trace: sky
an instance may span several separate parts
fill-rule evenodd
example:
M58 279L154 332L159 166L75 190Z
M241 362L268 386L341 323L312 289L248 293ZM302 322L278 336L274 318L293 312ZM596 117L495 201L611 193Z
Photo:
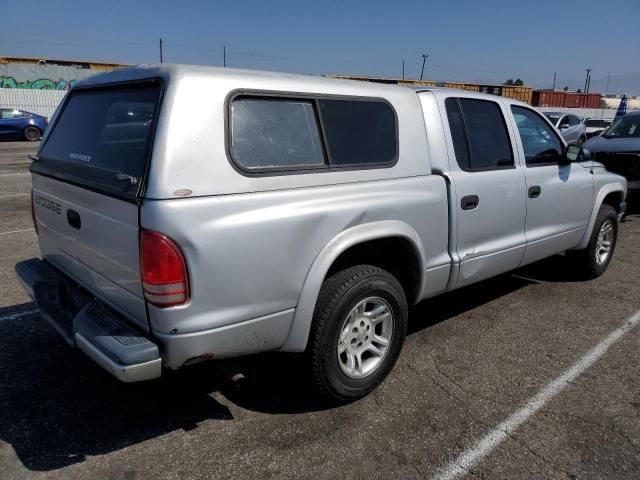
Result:
M3 19L0 31L0 56L25 56L134 63L159 62L159 39L163 38L164 62L223 65L223 48L226 44L228 66L305 73L401 77L404 58L406 78L419 78L423 54L428 54L423 78L441 81L502 82L509 78L521 78L525 83L538 87L550 87L555 71L560 82L584 82L586 68L591 68L593 79L619 74L640 73L640 0L520 1L515 0L443 1L297 1L111 0L107 2L57 0L20 2L13 0L0 0L0 15Z

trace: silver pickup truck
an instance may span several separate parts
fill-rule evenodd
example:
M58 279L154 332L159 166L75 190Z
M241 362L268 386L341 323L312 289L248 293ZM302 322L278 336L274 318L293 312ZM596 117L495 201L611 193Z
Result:
M576 145L568 147L546 118L526 104L500 97L447 89L420 89L288 74L164 64L134 67L94 76L69 92L54 116L31 167L33 214L42 256L16 264L17 276L44 316L66 340L123 382L158 378L164 369L176 369L196 362L268 351L303 352L315 387L329 398L344 402L366 395L382 381L396 363L406 334L409 305L562 252L573 257L576 271L591 279L604 272L614 252L619 219L625 210L626 181L588 159L588 153Z

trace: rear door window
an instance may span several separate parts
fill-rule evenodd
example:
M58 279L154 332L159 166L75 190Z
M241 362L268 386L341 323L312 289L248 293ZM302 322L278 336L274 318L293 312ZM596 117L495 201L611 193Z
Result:
M466 98L447 98L445 103L457 161L461 169L468 171L482 171L515 168L514 159L506 124L499 105L491 101Z
M135 199L140 189L145 172L150 145L159 106L161 86L158 81L116 87L81 89L70 93L57 120L39 153L39 160L34 162L32 168L34 172L56 177L93 190L131 200Z

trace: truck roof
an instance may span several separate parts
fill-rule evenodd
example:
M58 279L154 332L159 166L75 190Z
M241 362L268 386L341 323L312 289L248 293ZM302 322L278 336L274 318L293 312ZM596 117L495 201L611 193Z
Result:
M410 90L416 93L431 92L437 95L448 95L452 92L460 92L467 96L496 100L496 96L484 93L441 87L428 87L405 85L395 85L306 74L297 74L281 72L222 67L163 63L161 64L143 64L117 69L92 76L78 83L78 87L94 86L118 82L124 82L152 78L161 78L167 80L173 78L204 77L209 76L213 79L222 79L230 81L256 80L261 78L271 81L279 79L286 80L288 85L284 90L289 90L292 82L300 84L300 90L312 86L314 90L322 89L322 85L336 87L341 85L352 89L355 85L361 93L374 96L383 95L387 92L396 92L400 89L405 91ZM524 103L516 100L508 99L514 103Z
M298 74L261 70L257 70L222 67L164 63L162 64L142 64L129 67L115 69L110 71L94 75L78 83L80 87L97 85L125 81L129 81L155 77L164 78L198 76L196 77L210 76L216 79L235 80L239 81L249 79L254 80L262 78L268 80L281 79L290 81L299 81L301 85L341 85L350 86L357 85L364 90L393 90L397 92L397 88L407 88L401 86L320 76L308 74Z

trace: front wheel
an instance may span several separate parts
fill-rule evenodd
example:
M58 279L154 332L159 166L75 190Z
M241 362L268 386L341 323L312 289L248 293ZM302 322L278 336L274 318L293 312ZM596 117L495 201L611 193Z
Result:
M584 250L568 252L574 261L578 270L583 278L590 279L597 278L605 272L612 258L616 245L618 229L618 218L617 213L614 208L609 205L602 205L597 215L588 245Z
M31 142L39 140L41 137L41 132L37 127L33 126L27 126L23 131L24 139Z
M365 396L376 388L388 374L396 363L406 336L408 312L406 299L402 287L395 277L385 270L369 265L359 265L334 274L323 283L315 309L307 353L312 369L315 385L321 394L335 401L348 402Z

